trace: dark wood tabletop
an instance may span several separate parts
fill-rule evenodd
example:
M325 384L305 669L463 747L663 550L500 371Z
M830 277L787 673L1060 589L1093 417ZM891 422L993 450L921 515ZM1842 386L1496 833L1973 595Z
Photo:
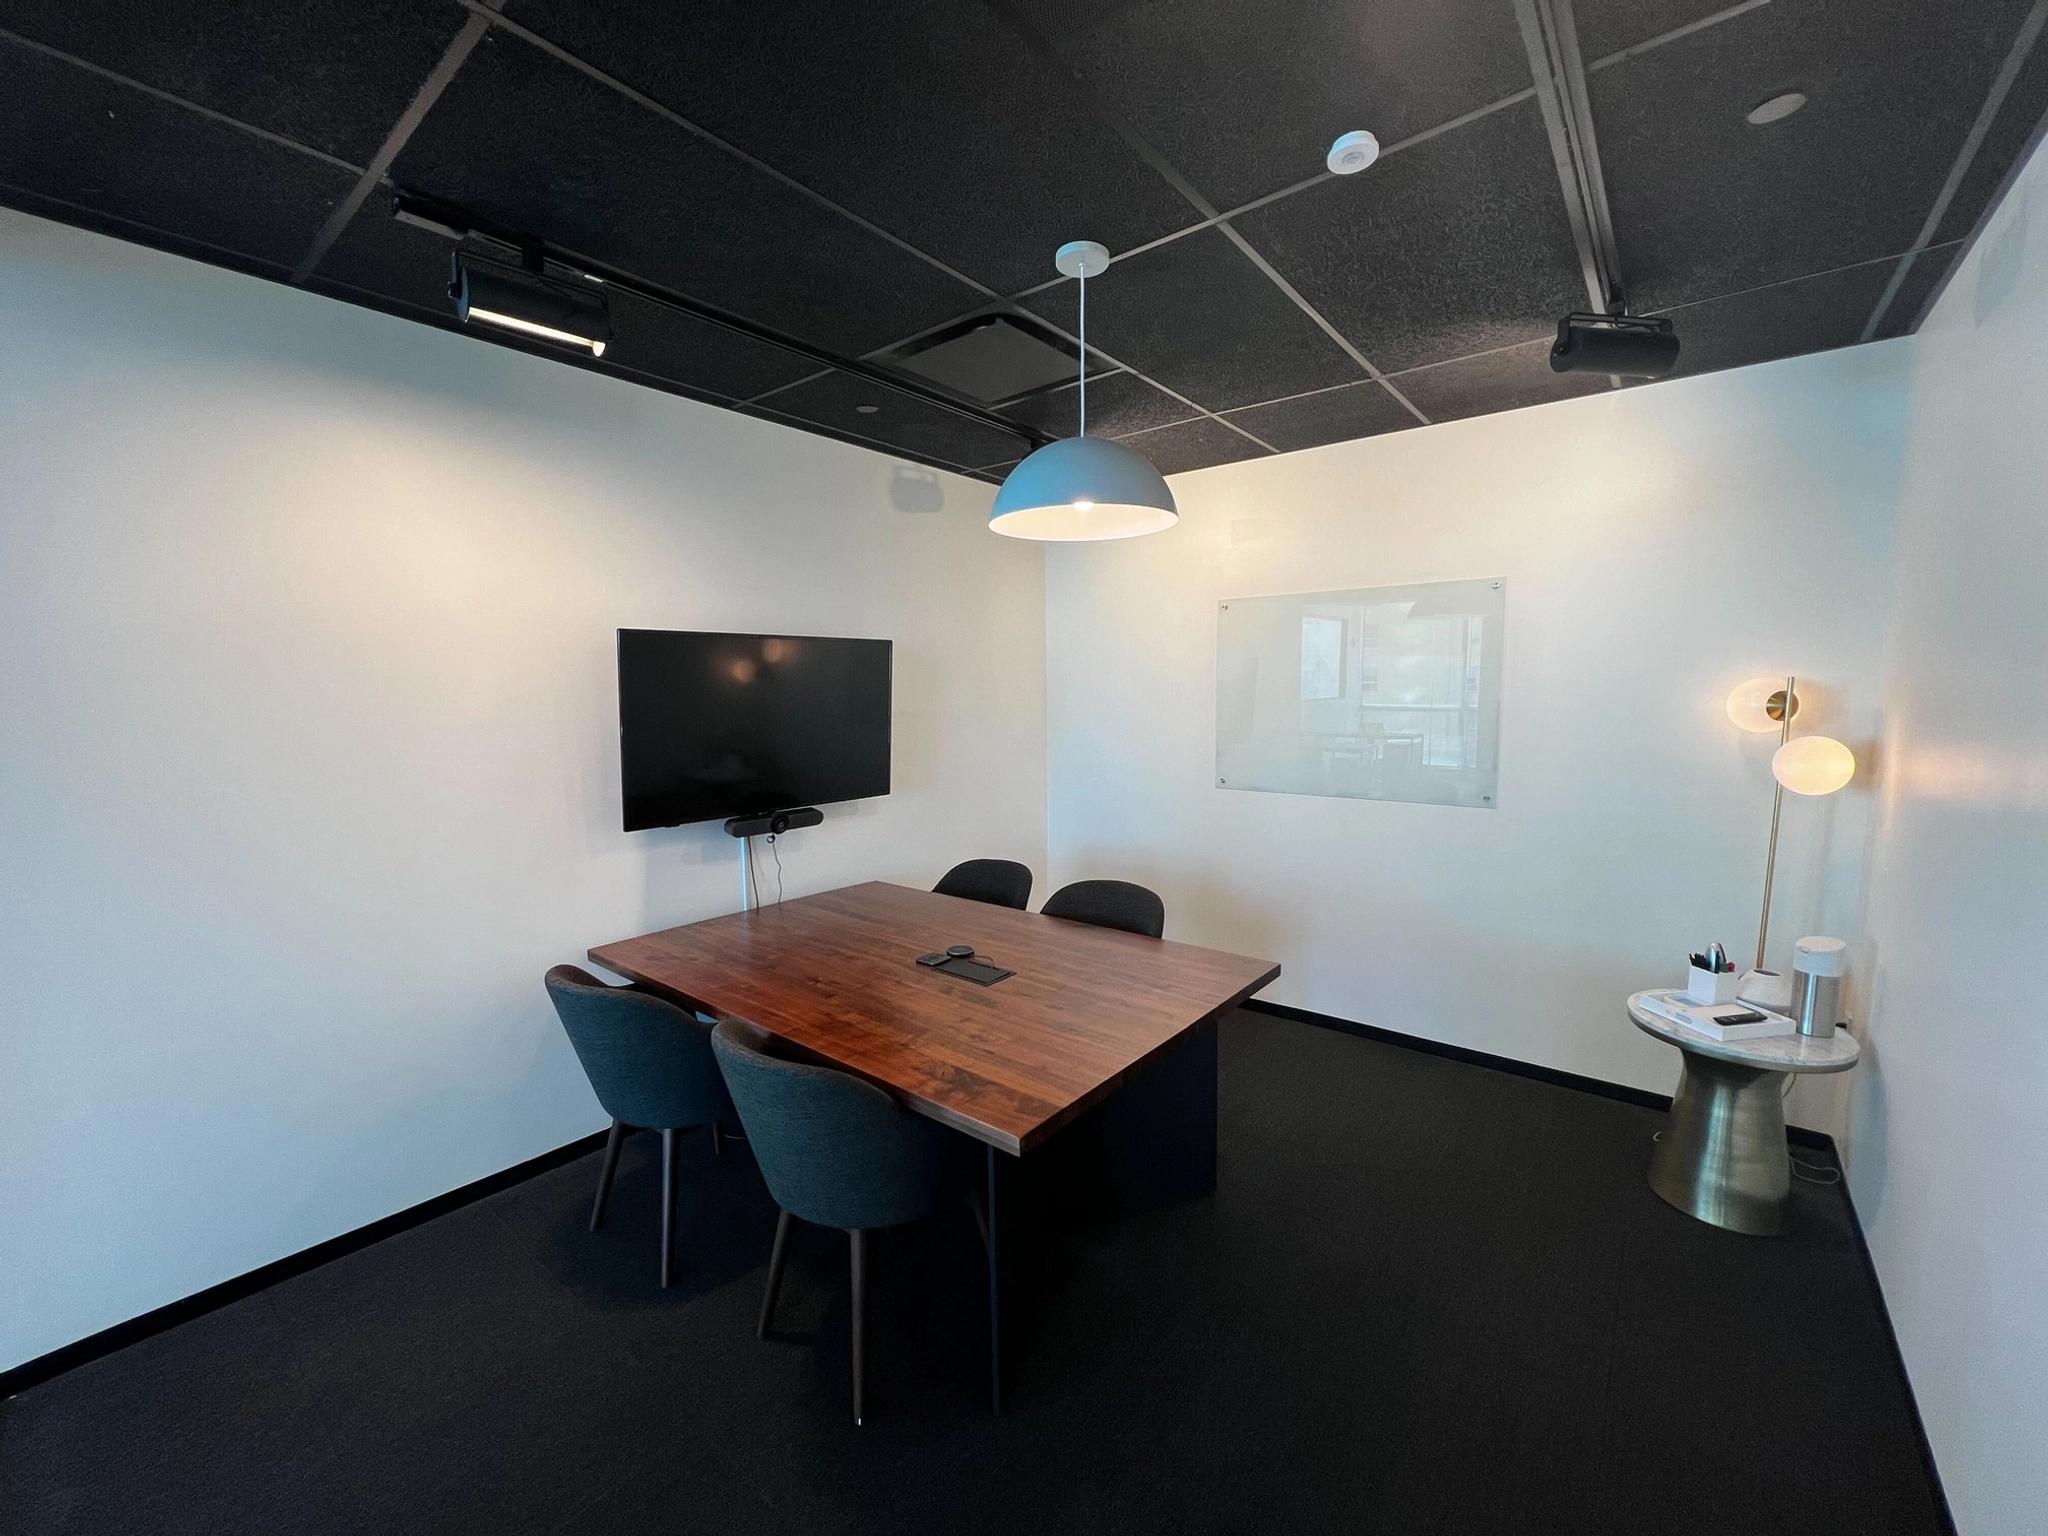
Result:
M1281 973L1275 963L974 902L880 882L871 882L592 948L593 963L708 1014L739 1016L890 1090L915 1109L1009 1153L1023 1153L1115 1089L1124 1079L1193 1028L1240 1003ZM986 987L915 964L918 954L971 943L982 958L1017 974Z

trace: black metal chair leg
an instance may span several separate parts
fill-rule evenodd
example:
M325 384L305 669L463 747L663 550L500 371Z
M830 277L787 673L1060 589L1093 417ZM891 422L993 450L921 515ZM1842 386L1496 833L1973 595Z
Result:
M866 1232L857 1229L849 1231L850 1241L852 1300L852 1376L854 1417L857 1426L863 1423L865 1390L865 1338Z
M680 1144L680 1138L676 1129L668 1128L661 1131L663 1169L660 1282L663 1289L668 1288L671 1282Z
M724 1140L723 1129L716 1121L711 1124L711 1140L715 1156L722 1156Z
M632 1129L614 1118L607 1139L598 1187L590 1221L590 1231L596 1232L602 1224L625 1137Z
M787 1260L790 1237L795 1219L788 1210L780 1210L771 1254L766 1287L757 1327L757 1338L765 1339L768 1335Z

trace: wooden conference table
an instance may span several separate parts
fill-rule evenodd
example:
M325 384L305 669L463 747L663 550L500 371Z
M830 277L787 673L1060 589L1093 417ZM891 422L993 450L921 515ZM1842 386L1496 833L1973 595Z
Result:
M987 1150L992 1392L999 1408L1005 1350L999 1278L1015 1261L1012 1228L1020 1216L1093 1219L1132 1213L1214 1190L1216 1173L1216 1019L1280 975L1274 963L876 882L871 882L592 948L593 963L704 1014L743 1019L891 1092L900 1102L985 1144ZM917 955L961 943L1014 975L987 986L917 965Z

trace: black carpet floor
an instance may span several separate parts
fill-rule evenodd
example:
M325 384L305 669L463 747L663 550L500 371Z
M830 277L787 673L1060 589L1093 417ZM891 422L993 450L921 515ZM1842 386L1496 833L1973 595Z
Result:
M1222 1026L1221 1184L1214 1197L1057 1242L1045 1301L998 1420L986 1403L985 1270L969 1213L890 1233L872 1245L870 1420L856 1429L848 1410L848 1289L844 1235L804 1228L770 1342L752 1334L774 1213L743 1145L689 1145L678 1284L657 1288L655 1138L631 1142L605 1231L586 1232L593 1155L37 1386L0 1405L0 1529L11 1533L440 1532L1432 1532L1863 1536L1943 1529L1849 1208L1838 1187L1798 1182L1796 1234L1763 1241L1708 1228L1664 1206L1643 1182L1657 1112L1267 1015L1239 1013Z

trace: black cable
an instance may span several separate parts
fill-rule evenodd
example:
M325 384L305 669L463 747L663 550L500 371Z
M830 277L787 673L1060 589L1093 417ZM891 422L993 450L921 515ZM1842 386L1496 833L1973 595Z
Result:
M768 835L767 841L774 858L777 876L777 906L783 903L783 872L777 845L777 835L772 833Z

